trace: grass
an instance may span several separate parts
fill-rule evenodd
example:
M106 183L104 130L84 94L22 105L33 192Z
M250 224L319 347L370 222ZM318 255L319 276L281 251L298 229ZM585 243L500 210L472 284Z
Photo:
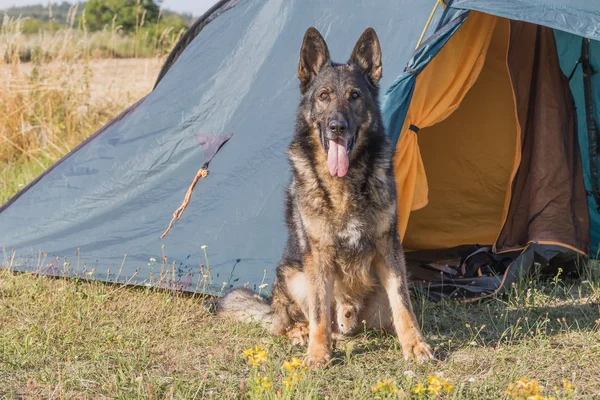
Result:
M600 397L600 289L597 265L578 281L532 279L518 283L507 296L473 304L432 303L417 295L414 303L427 340L436 348L439 360L421 366L404 362L395 337L369 331L337 343L333 363L325 370L304 370L294 361L303 357L305 349L290 344L287 340L267 336L259 327L217 320L204 309L204 298L150 288L133 288L77 279L52 278L0 270L0 398L334 398L437 397L460 399L502 399L519 390L527 397L586 398ZM5 18L0 31L0 204L116 114L150 90L164 55L180 33L169 31L125 37L112 28L90 35L83 26L32 35L22 35L22 21ZM127 61L120 57L143 57ZM564 386L563 379L574 387Z
M123 37L113 32L101 32L91 35L86 32L85 27L70 27L53 32L43 32L38 35L22 35L22 20L5 17L0 27L0 204L4 203L19 190L83 140L151 90L165 53L179 36L168 30L156 33L157 37L153 46L153 58L119 59L114 55L120 39L136 47L135 54L148 40ZM108 46L110 52L98 53L98 43ZM24 50L31 61L26 63L22 62Z
M558 398L593 398L600 395L598 364L600 357L600 287L597 280L572 281L531 279L516 285L507 296L473 304L432 303L419 296L415 300L416 311L428 340L436 349L439 359L423 366L404 362L396 338L382 333L366 332L337 343L333 361L328 369L305 371L289 362L303 357L305 348L291 345L286 339L267 336L259 327L218 320L205 310L203 297L147 288L134 288L75 279L58 279L0 270L0 349L0 395L9 398L254 398L384 398L396 390L395 399L412 391L412 398L439 398L430 394L442 380L453 387L452 393L442 393L441 398L464 399L507 399L506 389L520 379L532 379L543 388L540 395ZM252 351L245 352L254 362L249 365L243 351L256 347L260 355L252 357ZM563 380L573 385L574 389L563 387ZM425 392L418 397L415 393L421 388Z

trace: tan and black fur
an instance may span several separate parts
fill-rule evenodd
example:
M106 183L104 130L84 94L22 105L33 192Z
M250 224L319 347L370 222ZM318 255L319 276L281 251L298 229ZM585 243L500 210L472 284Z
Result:
M285 198L286 218L289 234L287 245L277 268L271 304L247 290L235 290L217 302L218 313L244 320L256 319L264 322L275 335L286 335L298 341L308 332L308 364L321 366L330 359L332 333L352 333L364 319L369 327L388 327L391 319L406 358L416 357L419 361L431 358L432 353L421 333L413 312L407 284L404 254L396 230L396 194L392 166L392 149L385 136L378 104L378 84L382 73L380 44L374 30L369 28L361 35L347 64L336 64L331 61L326 43L316 28L309 28L306 32L300 54L298 76L300 80L301 100L297 115L295 133L287 152L293 173Z

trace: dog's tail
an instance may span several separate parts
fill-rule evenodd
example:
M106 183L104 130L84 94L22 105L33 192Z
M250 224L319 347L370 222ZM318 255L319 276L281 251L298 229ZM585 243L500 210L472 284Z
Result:
M222 297L213 301L214 308L213 310L217 316L229 318L246 323L259 322L265 329L269 329L273 321L273 313L270 304L263 297L249 289L245 288L240 288L233 290Z

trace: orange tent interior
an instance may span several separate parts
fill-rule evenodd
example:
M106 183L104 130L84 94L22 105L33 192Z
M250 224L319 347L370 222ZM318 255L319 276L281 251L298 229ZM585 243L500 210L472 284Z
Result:
M428 201L427 206L411 211L403 241L406 251L450 248L465 244L493 244L502 228L510 199L510 185L519 161L520 141L512 88L506 60L509 41L509 20L480 14L475 18L471 18L461 29L469 29L469 24L486 23L480 19L493 18L495 23L483 65L478 76L460 103L459 107L444 120L429 127L421 128L418 133L418 144L425 171L428 190ZM447 57L463 58L464 41L470 38L458 32L418 77L414 96L419 96L420 83L446 73Z

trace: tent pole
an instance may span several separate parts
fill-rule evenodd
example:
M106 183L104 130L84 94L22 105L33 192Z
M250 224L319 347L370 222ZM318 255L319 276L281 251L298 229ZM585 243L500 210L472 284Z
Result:
M427 21L419 39L416 48L418 48L421 44L425 34L431 22L440 3L442 3L442 0L437 0L431 13Z

